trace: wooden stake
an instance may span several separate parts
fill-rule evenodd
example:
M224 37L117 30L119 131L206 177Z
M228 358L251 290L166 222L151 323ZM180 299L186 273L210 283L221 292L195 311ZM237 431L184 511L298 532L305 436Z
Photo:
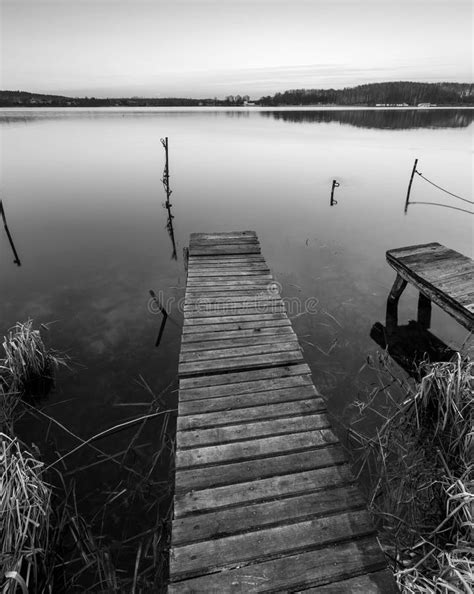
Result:
M20 260L17 252L11 235L8 227L2 201L0 201L0 214L3 220L5 230L14 255L14 263L18 265L19 266L21 266L21 262Z
M337 203L337 202L334 198L334 189L340 185L336 180L333 180L332 185L330 202L330 206L336 205Z
M412 184L418 161L418 159L415 159L414 164L409 183L408 187L406 200L404 212L407 213L410 195Z
M166 193L166 207L170 207L170 197L171 193L169 182L169 160L168 141L168 137L163 138L165 139L161 139L162 144L165 150L165 166L163 174L163 179L162 181L164 185Z

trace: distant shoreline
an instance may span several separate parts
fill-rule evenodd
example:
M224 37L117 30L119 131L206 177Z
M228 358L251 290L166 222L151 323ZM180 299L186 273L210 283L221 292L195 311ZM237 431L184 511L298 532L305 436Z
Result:
M80 111L110 112L135 111L154 111L158 112L169 111L217 111L226 112L230 111L243 112L257 111L262 112L289 111L425 111L448 110L474 110L474 105L450 105L442 106L442 105L426 107L416 106L364 106L356 105L350 106L332 105L320 106L322 105L304 106L297 105L267 106L150 106L57 106L0 106L0 113L10 111L10 112L31 111L45 112L50 111L63 111L67 112Z

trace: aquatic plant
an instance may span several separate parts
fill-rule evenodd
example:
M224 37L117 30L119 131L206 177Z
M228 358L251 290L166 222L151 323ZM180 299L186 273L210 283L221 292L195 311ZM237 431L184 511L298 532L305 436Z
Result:
M361 471L369 469L370 507L381 531L381 540L402 591L408 593L451 592L459 594L472 591L474 570L473 524L474 496L474 441L473 437L474 367L469 358L457 354L452 361L437 363L425 363L420 370L422 380L416 384L406 383L391 372L386 360L381 358L385 378L384 385L391 411L374 435L368 437L352 427L351 434L362 448ZM363 416L370 411L381 414L380 404L373 399L358 404ZM404 391L404 396L399 402L387 390L388 384L395 384ZM381 392L377 390L372 393L380 397Z
M41 571L48 546L49 530L49 521L51 513L51 488L43 481L43 464L22 447L17 439L0 433L0 534L0 589L3 594L14 593L19 585L25 593L29 585L37 583L39 570Z
M45 347L39 330L34 329L32 319L25 322L17 322L4 338L3 345L5 356L0 365L0 374L3 385L7 387L9 391L26 396L36 396L45 394L52 386L54 382L54 370L61 365L66 365L66 358Z

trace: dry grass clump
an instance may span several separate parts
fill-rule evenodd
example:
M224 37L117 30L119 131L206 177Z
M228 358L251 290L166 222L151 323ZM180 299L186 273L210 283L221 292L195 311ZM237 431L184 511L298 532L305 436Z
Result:
M28 396L42 395L52 386L54 379L54 370L60 365L66 365L65 358L59 356L45 346L39 330L34 329L32 319L23 323L18 321L4 338L3 345L5 356L0 365L0 373L2 377L2 383L7 386L9 391Z
M370 505L381 530L382 543L389 557L401 590L406 593L446 592L462 594L473 591L474 561L474 530L473 515L474 507L473 370L473 363L457 354L453 361L423 365L422 380L414 387L396 380L394 374L391 379L405 390L405 397L400 403L391 397L389 390L385 389L391 404L391 412L374 436L369 437L354 430L350 431L362 447L362 469L370 469ZM360 406L364 414L369 410L380 412L374 401Z
M42 567L48 544L49 521L51 512L51 488L42 480L43 464L37 460L21 447L17 439L11 438L0 432L0 586L2 594L14 593L19 585L24 593L28 587L38 582L38 571Z

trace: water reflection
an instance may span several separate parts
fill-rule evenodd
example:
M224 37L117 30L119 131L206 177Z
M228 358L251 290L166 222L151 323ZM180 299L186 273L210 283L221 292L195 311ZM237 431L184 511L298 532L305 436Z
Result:
M258 109L246 108L232 109L184 108L171 110L167 108L98 108L92 109L70 108L57 109L51 108L38 109L28 108L15 110L6 108L0 110L1 122L9 124L46 122L52 120L89 119L93 120L153 117L162 117L166 115L176 118L192 118L198 114L210 118L250 119L260 117L296 123L337 123L362 128L388 129L447 128L465 128L474 122L474 109L446 109L440 108L418 109L407 109L361 108L353 109L316 107L303 110L296 107L277 109Z
M280 111L260 112L261 116L294 123L340 123L362 128L399 129L428 128L464 128L470 125L474 120L474 112L470 110L459 110L437 109L432 111L411 109L405 110L364 109L352 110L318 110L316 107L314 111Z
M431 300L420 292L418 302L417 321L410 320L406 325L398 325L398 300L408 283L397 274L396 278L387 300L385 326L379 322L375 323L370 332L370 336L382 349L386 349L392 358L411 376L420 379L420 364L425 361L434 362L449 360L456 353L442 341L428 330L431 324Z
M14 257L13 261L17 266L21 266L21 262L19 257L12 237L8 226L4 209L2 201L0 199L0 214L2 218L5 230L12 250Z
M389 354L408 374L416 379L420 379L420 364L424 361L436 362L447 361L456 353L442 341L428 330L422 323L413 320L405 325L396 325L384 326L379 322L375 323L370 332L370 336L382 349L387 350Z

